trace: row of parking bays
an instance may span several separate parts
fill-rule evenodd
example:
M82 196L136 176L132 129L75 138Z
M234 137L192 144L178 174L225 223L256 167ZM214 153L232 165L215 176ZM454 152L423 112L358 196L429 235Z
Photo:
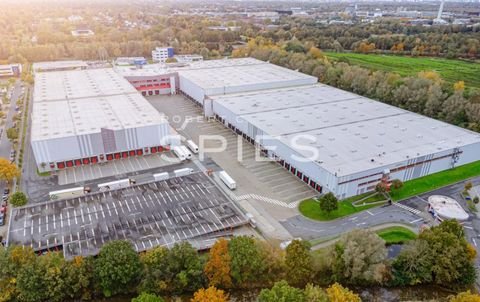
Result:
M114 191L96 193L77 198L57 201L14 209L7 243L33 247L37 251L63 249L66 259L79 255L95 255L104 243L113 240L123 239L131 241L137 251L141 251L157 246L171 246L176 242L234 228L246 224L247 220L229 200L216 188L208 177L202 173L196 173L188 176L140 185Z

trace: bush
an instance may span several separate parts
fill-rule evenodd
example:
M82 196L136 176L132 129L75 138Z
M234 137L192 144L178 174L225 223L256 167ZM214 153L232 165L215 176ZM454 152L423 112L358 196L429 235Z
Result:
M18 191L11 195L11 196L9 200L11 204L15 207L23 206L27 204L28 200L27 196L22 192Z
M478 196L476 196L473 198L473 202L476 204L478 204L480 200Z

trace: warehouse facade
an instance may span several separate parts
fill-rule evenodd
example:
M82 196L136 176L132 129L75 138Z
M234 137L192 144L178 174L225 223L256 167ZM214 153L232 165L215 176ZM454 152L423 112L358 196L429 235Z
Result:
M156 111L133 86L112 69L89 69L54 72L36 72L33 102L31 136L31 145L39 171L48 171L83 165L92 164L136 156L140 156L170 150L170 145L178 143L178 138L163 114Z
M218 96L212 96L211 108L204 112L212 112L216 119L249 142L256 145L263 154L279 164L320 193L332 192L341 199L371 191L385 175L391 179L410 180L461 165L480 160L480 134L476 133L325 85L310 85Z

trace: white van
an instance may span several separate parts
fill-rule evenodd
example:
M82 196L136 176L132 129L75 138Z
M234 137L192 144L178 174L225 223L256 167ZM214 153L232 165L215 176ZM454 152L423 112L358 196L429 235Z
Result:
M156 181L160 181L165 180L169 178L169 173L167 172L161 172L163 173L159 173L153 174L153 176L155 180Z
M191 140L187 140L187 142L186 142L188 147L193 153L197 154L199 151L198 146Z
M188 175L193 173L193 169L189 168L184 168L182 169L174 170L174 174L176 178L177 177Z

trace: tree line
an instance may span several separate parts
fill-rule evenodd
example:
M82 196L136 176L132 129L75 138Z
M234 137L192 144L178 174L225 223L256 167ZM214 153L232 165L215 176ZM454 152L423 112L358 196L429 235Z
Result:
M94 300L99 297L110 297L115 295L140 293L140 298L168 296L195 292L193 301L210 301L212 295L227 298L229 290L246 290L263 288L258 297L259 301L360 301L358 296L343 286L368 286L372 285L391 286L434 284L457 290L470 286L475 280L476 274L473 261L476 256L475 249L466 241L462 226L455 221L445 221L438 226L423 230L418 238L408 243L396 259L388 259L385 243L377 234L369 230L354 230L344 235L333 245L320 251L312 251L308 241L293 240L284 251L264 241L245 236L217 240L208 254L200 254L187 242L176 243L172 248L159 247L137 254L131 243L124 241L113 241L104 245L96 257L75 257L71 262L64 259L61 252L50 252L38 257L31 248L14 246L0 250L0 301L23 301L27 302L83 300Z
M242 57L249 56L318 77L320 82L408 110L476 131L480 131L480 91L466 87L461 80L453 85L446 84L437 73L432 71L421 72L414 76L402 77L394 72L374 71L358 66L352 66L344 62L332 62L312 43L308 42L304 43L297 39L276 43L262 37L258 37L249 41L245 47L233 51L233 57Z

